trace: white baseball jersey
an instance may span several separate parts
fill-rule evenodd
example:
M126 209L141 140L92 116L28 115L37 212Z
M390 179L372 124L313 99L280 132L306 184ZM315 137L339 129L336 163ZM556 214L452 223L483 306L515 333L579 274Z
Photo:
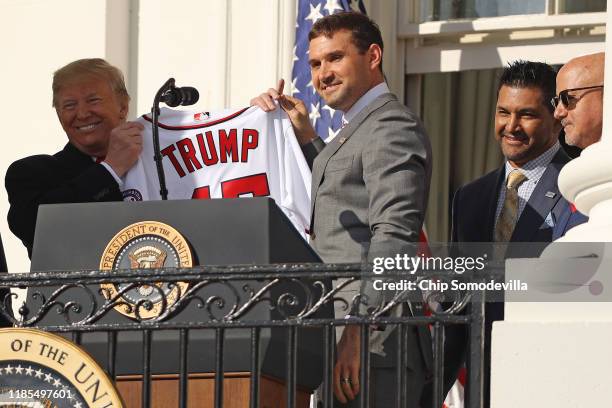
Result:
M309 225L311 173L295 137L291 124L286 114L280 109L267 113L256 107L239 110L227 110L216 112L203 112L183 111L161 108L159 119L159 131L160 147L168 192L168 199L198 199L267 196L273 198L303 236ZM152 125L150 116L145 115L136 120L146 126L143 135L143 150L137 164L125 175L123 189L124 200L160 200L159 184L153 150Z

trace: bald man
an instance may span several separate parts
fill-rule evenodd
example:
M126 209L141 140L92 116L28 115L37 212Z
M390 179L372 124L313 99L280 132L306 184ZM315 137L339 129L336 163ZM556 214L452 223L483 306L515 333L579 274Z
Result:
M605 53L596 53L575 58L571 60L562 67L558 73L556 81L557 96L552 101L555 110L554 115L563 125L567 144L583 148L599 141L601 137L603 116L603 99L604 67Z

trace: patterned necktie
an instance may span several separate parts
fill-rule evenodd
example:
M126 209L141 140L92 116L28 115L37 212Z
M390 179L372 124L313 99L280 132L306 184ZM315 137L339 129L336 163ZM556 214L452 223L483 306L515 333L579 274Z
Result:
M528 178L523 173L518 170L513 170L508 176L506 183L506 191L504 203L495 228L495 242L509 242L513 232L517 219L519 203L518 198L518 186Z

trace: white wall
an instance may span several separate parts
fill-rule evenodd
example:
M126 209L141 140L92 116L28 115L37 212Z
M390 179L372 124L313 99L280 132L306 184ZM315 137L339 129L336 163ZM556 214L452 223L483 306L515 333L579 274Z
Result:
M51 80L53 71L73 60L86 57L105 56L105 0L82 0L0 0L0 47L1 53L0 76L3 80L3 98L0 98L0 114L3 124L2 136L4 148L0 150L0 174L4 176L6 169L14 160L29 155L41 153L53 153L61 149L66 140L51 104ZM25 249L19 240L12 235L5 220L8 209L8 201L5 189L0 187L0 229L10 272L29 271L29 263Z
M185 1L175 2L160 0L146 1L146 8L141 2L138 37L138 112L142 113L150 110L155 91L171 76L175 77L177 84L195 86L200 92L200 101L197 106L205 110L245 106L251 98L274 84L281 76L290 77L290 64L283 65L281 61L289 61L293 45L295 6L292 2L273 0L242 1L234 0ZM156 46L151 39L158 37Z
M102 56L123 70L132 96L131 116L148 112L155 92L169 76L175 77L178 85L197 86L201 96L197 106L207 111L232 106L246 106L251 98L271 86L281 77L290 78L291 58L294 38L296 3L288 0L178 0L0 0L0 78L4 79L3 89L5 97L0 101L0 112L4 125L3 136L5 148L0 151L0 174L4 175L7 167L15 160L33 154L51 154L60 150L67 140L51 107L51 79L54 70L76 59ZM8 201L4 187L0 189L0 229L10 272L29 271L29 263L23 244L12 235L5 220L8 209Z

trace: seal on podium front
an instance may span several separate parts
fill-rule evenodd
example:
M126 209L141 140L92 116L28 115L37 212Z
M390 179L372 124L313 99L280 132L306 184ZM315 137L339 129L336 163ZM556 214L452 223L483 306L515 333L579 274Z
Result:
M117 233L106 246L100 261L100 270L139 269L179 268L193 267L193 256L187 240L174 228L166 224L155 221L142 221L128 226ZM115 284L107 283L101 285L102 294L109 300L117 301L116 310L129 317L140 320L156 318L174 304L187 290L188 286L187 282L153 282L149 280L144 280L138 284L130 283Z
M111 381L102 369L89 354L73 343L60 336L39 330L19 328L0 329L0 407L79 408L97 408L101 407L120 408L124 406L118 392Z

